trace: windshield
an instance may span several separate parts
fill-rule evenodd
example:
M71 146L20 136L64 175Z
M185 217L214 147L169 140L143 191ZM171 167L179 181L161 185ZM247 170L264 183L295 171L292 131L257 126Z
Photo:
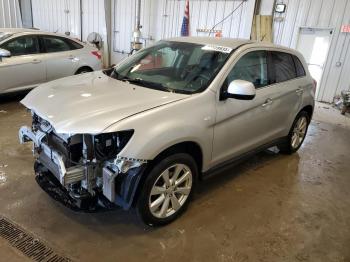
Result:
M0 32L0 43L4 40L12 36L12 34L4 32Z
M119 64L114 70L110 76L116 79L128 81L131 83L138 84L147 87L166 91L190 94L203 91L209 84L224 64L232 49L226 47L202 45L190 43L167 41L161 41L151 47L143 49L139 51Z

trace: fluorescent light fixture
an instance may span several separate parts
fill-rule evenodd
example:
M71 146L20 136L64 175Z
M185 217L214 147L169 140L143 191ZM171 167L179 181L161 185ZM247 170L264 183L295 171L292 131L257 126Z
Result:
M276 4L275 8L275 12L280 13L284 13L286 9L286 4Z

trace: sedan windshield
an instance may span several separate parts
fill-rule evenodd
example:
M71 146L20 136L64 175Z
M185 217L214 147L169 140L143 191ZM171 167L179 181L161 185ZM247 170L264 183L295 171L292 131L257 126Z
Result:
M0 43L4 40L12 36L12 34L4 32L0 32Z
M136 53L119 64L114 70L110 76L116 79L124 81L150 88L172 92L191 94L205 90L226 61L231 51L230 48L208 45L202 45L191 43L167 41L160 41L156 45L141 50Z

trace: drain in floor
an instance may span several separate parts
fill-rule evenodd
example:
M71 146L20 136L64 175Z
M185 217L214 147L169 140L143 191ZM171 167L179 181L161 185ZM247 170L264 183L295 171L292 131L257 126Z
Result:
M20 251L25 255L35 261L42 262L67 262L71 261L71 260L56 253L53 249L49 247L41 241L28 233L23 229L11 222L7 219L0 217L0 236L8 241L10 245L14 247Z

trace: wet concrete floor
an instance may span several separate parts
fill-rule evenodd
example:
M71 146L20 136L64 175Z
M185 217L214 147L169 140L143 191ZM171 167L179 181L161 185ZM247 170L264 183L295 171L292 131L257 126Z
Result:
M120 210L97 214L75 213L57 203L41 190L34 180L33 167L33 159L30 145L18 145L17 133L19 126L30 122L30 116L19 104L20 97L15 96L0 102L0 214L15 222L47 243L57 251L77 261L330 261L350 261L350 129L335 124L313 121L304 145L296 154L289 156L265 152L253 157L247 161L201 183L195 198L185 214L175 222L165 227L153 229L144 226L138 222L134 211L126 212ZM23 261L25 258L0 238L0 261Z

